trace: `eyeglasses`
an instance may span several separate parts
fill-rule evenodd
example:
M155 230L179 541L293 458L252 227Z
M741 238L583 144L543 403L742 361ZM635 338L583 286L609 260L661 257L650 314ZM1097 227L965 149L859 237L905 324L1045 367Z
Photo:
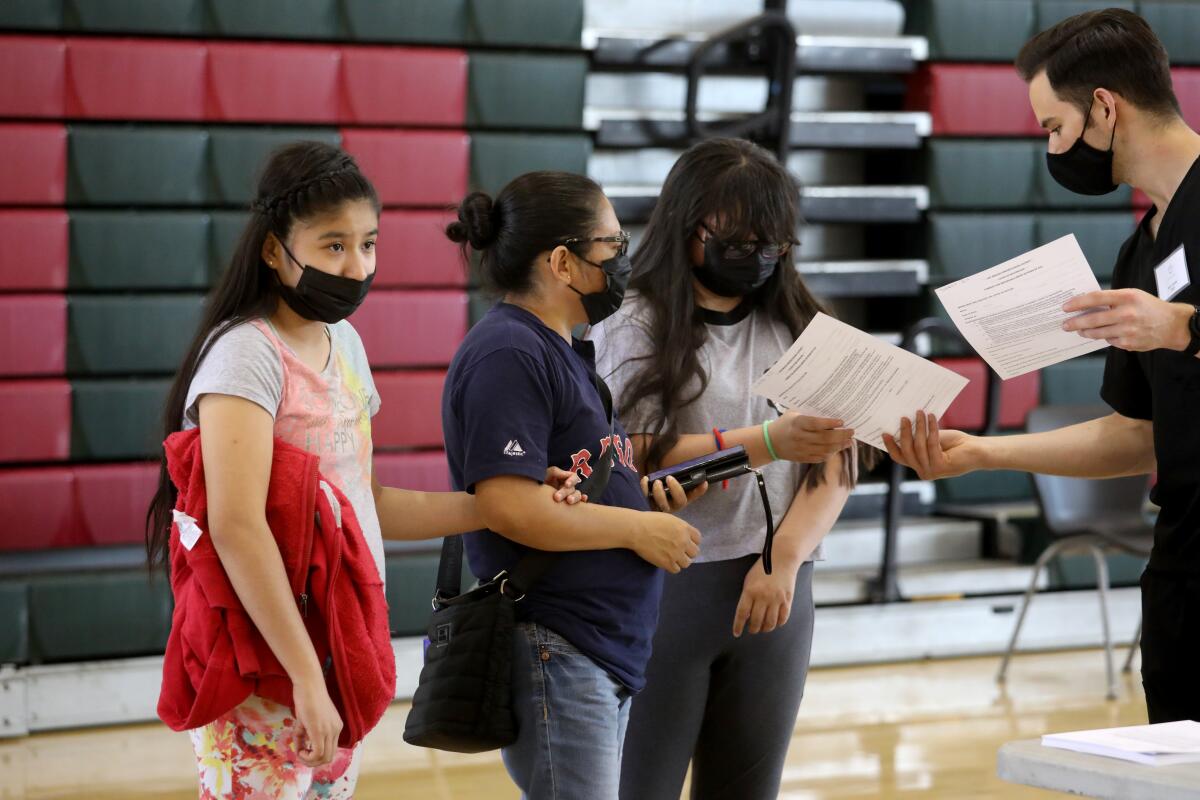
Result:
M712 230L703 223L699 226L723 248L723 257L730 259L741 259L750 257L756 254L768 260L777 260L783 257L790 249L792 242L777 243L763 242L755 240L735 241L718 240Z
M575 244L598 243L614 243L619 245L618 255L624 255L627 253L631 236L629 232L622 230L617 235L600 237L575 237L564 240L560 243L565 246L570 246Z

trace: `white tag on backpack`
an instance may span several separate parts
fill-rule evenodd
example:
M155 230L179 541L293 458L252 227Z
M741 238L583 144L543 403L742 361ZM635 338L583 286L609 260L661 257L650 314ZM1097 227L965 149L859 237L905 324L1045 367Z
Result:
M186 549L190 551L199 539L203 532L199 527L196 520L188 515L178 510L172 510L174 524L178 527L180 535L180 542Z
M1163 300L1170 301L1191 284L1184 248L1182 244L1154 269L1158 297Z

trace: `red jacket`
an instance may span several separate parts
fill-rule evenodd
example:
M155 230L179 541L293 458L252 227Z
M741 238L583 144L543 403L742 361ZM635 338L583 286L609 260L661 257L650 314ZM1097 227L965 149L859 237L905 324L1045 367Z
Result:
M378 722L394 696L395 666L389 631L387 607L381 578L348 499L318 474L319 457L276 438L266 506L267 521L279 547L291 585L320 662L324 665L330 695L344 723L338 745L347 747L357 743ZM195 430L173 434L165 443L168 472L177 489L176 519L170 538L171 583L175 604L165 657L158 714L175 731L207 725L242 702L252 693L294 708L291 681L245 611L226 574L208 534L207 502L199 433Z

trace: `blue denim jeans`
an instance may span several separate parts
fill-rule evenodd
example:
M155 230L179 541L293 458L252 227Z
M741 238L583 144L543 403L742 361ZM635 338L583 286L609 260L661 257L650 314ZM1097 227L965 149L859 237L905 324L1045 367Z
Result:
M514 637L513 698L518 727L518 740L501 752L508 772L527 800L618 800L622 748L631 704L631 693L610 674L554 631L534 623L521 623Z

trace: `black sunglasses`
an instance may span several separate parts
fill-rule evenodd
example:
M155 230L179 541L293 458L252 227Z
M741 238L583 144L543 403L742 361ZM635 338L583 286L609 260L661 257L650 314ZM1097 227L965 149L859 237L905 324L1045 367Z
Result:
M728 241L717 238L714 232L704 223L700 223L700 227L723 249L722 254L725 258L734 259L743 259L757 254L768 260L777 260L783 257L791 248L792 242L777 243L765 242L755 240L735 241Z
M619 245L617 256L627 254L631 237L629 232L622 230L617 234L612 236L594 237L576 237L567 239L560 242L564 246L569 246L577 244L600 243L614 243Z

